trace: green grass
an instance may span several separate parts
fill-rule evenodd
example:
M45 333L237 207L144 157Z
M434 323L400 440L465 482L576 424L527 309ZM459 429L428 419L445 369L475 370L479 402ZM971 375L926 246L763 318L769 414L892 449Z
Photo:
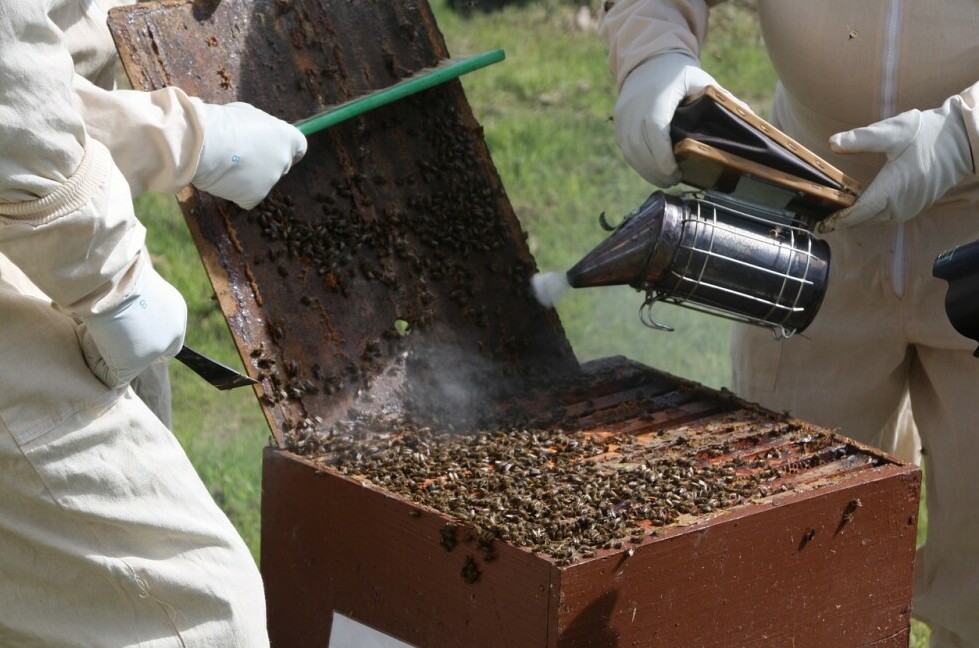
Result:
M432 2L452 55L463 55L503 47L507 61L465 77L463 83L477 119L482 123L492 155L541 270L565 270L604 237L596 219L603 210L613 222L643 201L651 190L626 164L616 146L610 117L614 104L614 82L606 67L606 49L595 32L575 26L575 7L557 0L539 0L522 8L463 18L447 10L443 0ZM582 360L620 354L713 387L726 386L730 370L728 355L729 322L671 306L660 306L656 317L677 329L670 334L644 328L637 316L642 297L630 288L571 291L558 305L558 312L577 355ZM254 554L258 555L261 451L270 433L251 389L220 392L206 385L195 375L174 362L174 430L214 496L233 521ZM240 366L237 353L174 199L152 196L139 199L137 209L149 231L150 246L159 268L183 293L191 310L187 344L232 366ZM710 38L702 55L705 67L720 83L766 115L775 78L746 2L731 2L712 11ZM911 646L918 648L927 645L927 629L915 623Z

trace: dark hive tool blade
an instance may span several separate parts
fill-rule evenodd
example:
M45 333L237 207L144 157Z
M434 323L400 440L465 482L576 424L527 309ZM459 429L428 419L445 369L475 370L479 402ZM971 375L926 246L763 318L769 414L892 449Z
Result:
M257 381L184 345L175 357L185 365L215 387L222 390L227 390L239 387L255 384Z

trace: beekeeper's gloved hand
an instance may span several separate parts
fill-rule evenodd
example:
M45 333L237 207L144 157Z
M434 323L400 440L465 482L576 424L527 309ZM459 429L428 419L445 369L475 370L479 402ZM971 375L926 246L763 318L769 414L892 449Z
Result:
M197 170L191 182L196 188L233 202L245 209L250 209L262 201L275 184L305 155L307 144L305 136L292 125L246 103L237 102L223 105L204 103L204 143Z
M712 76L702 70L697 59L685 52L671 51L650 58L635 68L625 79L616 104L613 117L617 142L627 161L644 179L661 188L666 188L679 183L680 175L673 153L673 147L670 137L670 125L677 107L686 97L699 91L710 85L719 86Z
M85 318L77 333L86 362L94 374L106 385L113 388L124 386L153 363L173 356L182 348L187 322L187 309L184 300L178 291L161 277L149 264L144 264L131 294L112 310Z
M961 110L963 101L960 96L952 96L940 108L922 111L911 110L864 127L833 135L830 139L830 147L837 153L884 153L888 161L853 205L837 212L821 223L817 229L823 232L870 223L902 222L912 218L930 206L969 174L975 173L969 140Z

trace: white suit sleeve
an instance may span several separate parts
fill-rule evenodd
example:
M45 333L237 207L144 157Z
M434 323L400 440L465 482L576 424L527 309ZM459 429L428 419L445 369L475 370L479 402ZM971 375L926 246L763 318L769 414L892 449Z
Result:
M700 50L706 34L708 18L708 6L718 3L702 0L606 0L602 5L599 16L599 34L608 46L608 65L620 89L627 75L642 62L656 55L669 51L685 51L699 59Z
M29 0L5 0L0 6L0 225L0 252L14 262L40 289L62 307L82 318L110 308L126 297L142 263L145 232L134 214L128 185L115 166L107 149L87 135L82 117L75 110L71 87L74 74L72 58L62 42L63 32L46 16L46 3Z
M969 139L971 150L974 173L979 173L979 81L962 92L961 95L963 99L962 109L962 113Z
M73 86L76 108L83 119L89 134L109 149L116 164L126 178L134 196L149 191L168 194L177 193L189 184L196 171L204 139L202 102L196 98L191 98L178 88L167 88L151 92L131 90L105 90L76 75Z

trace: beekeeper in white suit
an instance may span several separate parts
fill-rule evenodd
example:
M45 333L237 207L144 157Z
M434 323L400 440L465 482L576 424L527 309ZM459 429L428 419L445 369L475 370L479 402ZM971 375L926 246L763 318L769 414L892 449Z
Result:
M744 397L823 425L838 428L852 438L875 444L907 392L926 453L928 540L916 563L914 614L930 626L932 647L979 646L979 492L974 485L975 459L979 454L979 361L971 355L976 343L954 332L943 306L946 284L930 276L934 259L944 250L979 238L979 180L976 176L976 156L979 152L979 50L975 48L979 6L971 0L936 2L811 2L807 0L761 0L757 6L763 38L779 79L771 118L775 125L864 184L865 190L855 205L831 217L824 225L833 256L827 297L807 333L779 343L759 327L738 326L733 339L734 390ZM627 160L647 181L665 188L679 181L667 127L680 100L715 81L701 66L699 54L706 35L710 3L699 0L605 0L599 30L609 46L609 63L620 89L614 112L616 138Z
M129 387L129 381L159 359L174 355L183 343L187 309L179 293L152 269L145 254L144 229L133 214L132 192L175 191L188 184L246 207L254 206L305 152L305 139L295 128L248 105L210 106L173 88L153 93L104 90L75 74L75 62L91 76L110 52L101 44L86 52L79 21L104 20L104 7L92 0L5 0L0 6L0 645L14 647L200 646L237 648L268 645L262 582L248 549L208 493L174 438Z

